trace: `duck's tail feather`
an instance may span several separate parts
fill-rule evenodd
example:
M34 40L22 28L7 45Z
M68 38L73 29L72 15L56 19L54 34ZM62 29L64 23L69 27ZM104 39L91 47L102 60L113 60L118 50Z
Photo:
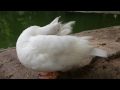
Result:
M108 57L108 52L104 50L96 48L94 48L91 53L91 55L95 56L104 57Z
M82 36L84 37L79 37L86 40L90 40L94 38L91 36Z

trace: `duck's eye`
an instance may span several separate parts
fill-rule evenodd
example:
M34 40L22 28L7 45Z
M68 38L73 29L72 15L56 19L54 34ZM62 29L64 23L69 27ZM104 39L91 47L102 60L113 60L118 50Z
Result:
M58 29L58 31L59 31L59 30Z

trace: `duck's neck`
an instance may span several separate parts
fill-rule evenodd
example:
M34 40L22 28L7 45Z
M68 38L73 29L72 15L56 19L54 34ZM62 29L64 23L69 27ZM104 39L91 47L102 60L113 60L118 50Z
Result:
M51 31L53 27L49 26L51 25L47 25L43 27L35 26L28 27L27 29L23 31L21 35L20 34L19 39L24 40L24 41L29 39L30 38L34 36L41 35L50 35L51 33Z
M23 41L27 41L33 36L35 36L39 33L38 30L39 32L38 28L34 27L30 27L28 28L22 32L18 39L18 41L21 41L19 42Z

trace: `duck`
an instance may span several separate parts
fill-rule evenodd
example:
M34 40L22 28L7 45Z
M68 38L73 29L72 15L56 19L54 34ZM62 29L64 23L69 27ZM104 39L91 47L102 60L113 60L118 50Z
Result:
M18 58L22 65L33 70L35 70L39 72L38 74L40 79L55 79L60 76L60 73L58 72L65 72L70 70L81 63L82 61L91 56L95 56L104 57L104 58L108 57L108 52L99 48L97 48L91 44L93 43L91 41L90 43L91 36L85 36L81 37L75 36L70 35L71 31L72 33L73 26L75 23L75 21L71 21L66 23L59 22L58 20L59 20L61 16L57 17L50 23L42 27L34 25L29 27L24 30L23 31L18 38L16 44L16 50Z

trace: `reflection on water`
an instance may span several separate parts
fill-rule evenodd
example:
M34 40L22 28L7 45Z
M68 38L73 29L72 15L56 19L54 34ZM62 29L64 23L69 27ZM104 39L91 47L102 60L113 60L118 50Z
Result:
M34 12L36 11L31 12L27 11L28 12L20 11L1 11L0 14L0 48L3 48L14 47L16 43L18 37L23 30L30 26L34 25L43 26L49 23L55 18L58 16L63 16L59 19L64 22L72 21L70 20L76 21L76 24L75 24L73 29L73 33L76 33L85 30L95 29L100 28L111 26L118 25L120 25L120 15L108 14L89 13L72 12L56 11L40 11Z

